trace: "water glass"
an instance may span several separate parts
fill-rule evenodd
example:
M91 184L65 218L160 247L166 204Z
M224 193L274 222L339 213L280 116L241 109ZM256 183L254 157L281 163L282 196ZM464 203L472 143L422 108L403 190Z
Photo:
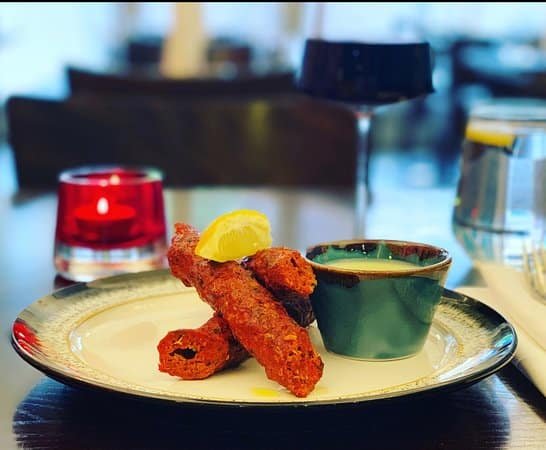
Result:
M496 100L490 103L476 107L471 113L464 140L462 165L454 211L454 221L459 224L492 232L508 233L526 235L534 228L535 215L543 211L546 149L546 103L532 100Z

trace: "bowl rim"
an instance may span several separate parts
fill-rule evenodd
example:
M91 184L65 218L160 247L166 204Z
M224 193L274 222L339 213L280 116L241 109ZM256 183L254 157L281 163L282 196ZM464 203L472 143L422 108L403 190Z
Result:
M394 277L424 274L444 269L448 269L452 262L451 254L445 249L441 247L421 242L386 239L348 239L346 240L339 240L320 243L312 245L307 247L304 257L314 269L320 270L328 272L349 275L369 275L375 278L386 277ZM335 245L366 244L377 244L382 243L403 246L419 246L429 248L438 252L444 259L436 263L424 266L419 266L418 268L402 269L394 271L382 270L354 269L341 268L315 262L307 256L310 251L319 247L329 247Z

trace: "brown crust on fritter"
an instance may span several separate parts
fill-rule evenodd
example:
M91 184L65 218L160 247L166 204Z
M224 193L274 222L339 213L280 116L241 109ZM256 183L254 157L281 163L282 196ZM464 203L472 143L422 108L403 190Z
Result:
M316 279L311 266L301 255L297 250L281 247L260 250L254 255L246 259L243 263L244 267L252 271L257 280L264 286L273 293L274 297L282 303L289 315L301 325L305 327L311 324L315 319L309 297L316 285Z
M198 329L182 329L169 332L159 343L157 347L159 354L159 370L186 380L204 379L223 369L237 365L250 356L246 351L234 338L227 324L221 317L215 315Z
M308 298L313 292L317 282L311 266L302 256L298 251L283 247L276 247L258 251L256 254L250 257L245 261L244 265L252 271L260 282L272 291L276 293L286 291L302 298Z

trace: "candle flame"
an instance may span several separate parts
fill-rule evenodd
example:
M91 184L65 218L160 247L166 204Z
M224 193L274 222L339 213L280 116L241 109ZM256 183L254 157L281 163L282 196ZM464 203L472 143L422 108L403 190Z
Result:
M119 175L115 174L112 174L110 177L110 184L115 185L119 185L120 183L120 179Z
M109 205L108 200L104 197L102 197L98 200L97 205L97 210L98 214L103 215L107 214L109 209Z

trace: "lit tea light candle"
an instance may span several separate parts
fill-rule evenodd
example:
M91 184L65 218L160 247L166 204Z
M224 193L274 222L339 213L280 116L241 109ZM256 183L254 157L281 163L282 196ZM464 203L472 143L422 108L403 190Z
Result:
M136 217L136 212L133 207L109 202L106 197L100 197L96 204L90 204L81 206L75 209L75 219L79 230L86 240L94 241L115 242L127 239L130 235L130 229Z
M115 274L160 268L166 266L166 231L163 196L162 173L157 169L146 167L90 166L66 170L59 175L58 201L54 259L57 272L66 279L78 281L87 281Z

